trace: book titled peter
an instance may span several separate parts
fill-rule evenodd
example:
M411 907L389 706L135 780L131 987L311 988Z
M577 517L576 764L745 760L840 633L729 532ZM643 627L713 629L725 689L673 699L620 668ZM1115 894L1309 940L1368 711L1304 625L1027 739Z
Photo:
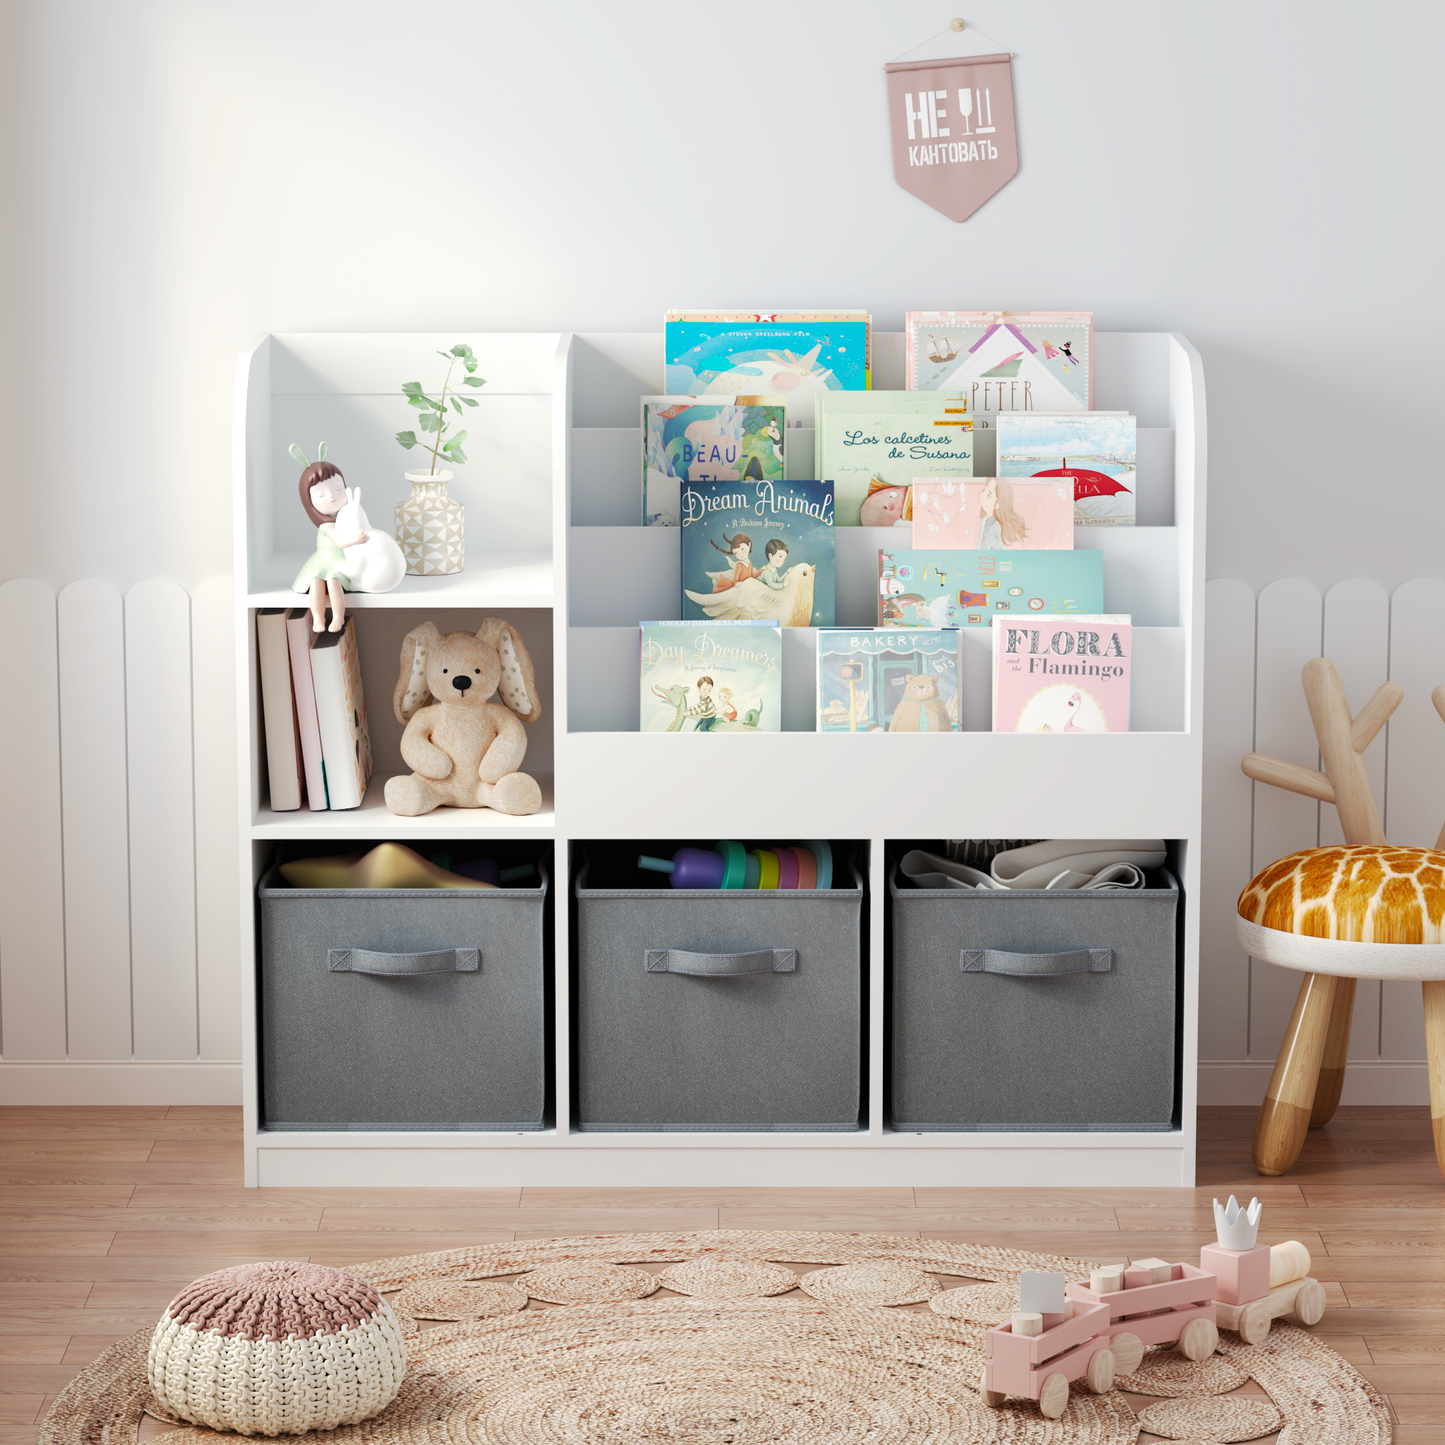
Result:
M835 628L819 630L817 641L817 732L945 732L959 730L959 633L957 629L910 629Z
M1060 616L1103 613L1102 552L1091 550L1018 551L1011 553L964 549L946 550L879 550L878 625L886 627L988 627L995 614Z
M781 730L781 630L776 622L736 621L732 622L643 622L640 627L640 732L776 732Z
M683 482L681 494L682 617L691 620L765 620L789 627L830 626L834 619L834 544L833 483L829 481L732 481L728 482Z
M1129 615L1080 615L1067 618L992 618L994 732L1129 732L1132 628Z

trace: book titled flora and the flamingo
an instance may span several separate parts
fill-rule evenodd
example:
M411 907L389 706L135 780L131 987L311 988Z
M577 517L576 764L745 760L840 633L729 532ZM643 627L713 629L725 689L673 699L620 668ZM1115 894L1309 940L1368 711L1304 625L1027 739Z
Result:
M817 641L817 732L921 732L944 733L959 730L960 700L959 631L954 628L909 630L840 628L819 630Z
M891 549L878 552L878 626L907 628L936 627L987 628L998 613L1020 619L1020 625L1032 625L1035 618L1098 614L1103 612L1102 553L1093 550L996 552L973 549Z
M986 550L1072 550L1074 543L1074 489L1067 479L985 477L981 478L914 479L912 533L915 548L961 548Z
M684 482L681 493L681 528L682 618L690 620L764 620L787 627L828 626L834 622L834 546L833 483L829 481L745 481L741 482Z
M1122 732L1130 730L1130 690L1133 647L1130 615L1084 614L1063 619L994 616L992 623L993 667L993 732Z
M758 621L713 622L654 622L640 624L641 732L775 732L781 730L781 631L776 622Z
M997 420L997 470L1000 476L1012 480L1029 477L1072 481L1075 525L1134 525L1136 521L1136 480L1137 434L1136 418L1126 413L1093 412L1084 414L1000 416Z
M981 428L991 425L994 413L1088 411L1092 404L1093 317L1091 312L924 312L909 312L906 319L906 372L909 390L964 390Z
M769 393L786 395L788 427L802 427L814 425L814 401L824 391L865 391L870 385L870 317L866 311L793 311L766 313L697 310L667 312L664 325L665 387L669 393L729 397L742 393Z
M685 395L651 396L640 399L643 454L642 521L645 526L679 526L680 489L683 482L707 480L782 480L785 474L785 413L782 395L752 394L708 401Z

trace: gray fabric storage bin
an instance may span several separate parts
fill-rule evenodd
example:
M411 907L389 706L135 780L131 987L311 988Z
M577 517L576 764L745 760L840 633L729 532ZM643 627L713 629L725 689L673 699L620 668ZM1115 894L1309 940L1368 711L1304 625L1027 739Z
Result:
M847 1131L858 1129L862 1035L861 956L862 881L855 866L835 852L835 876L851 880L850 887L808 891L591 888L585 865L576 881L578 953L576 996L578 1128L588 1131Z
M892 910L892 1122L898 1130L1163 1130L1171 1128L1175 1085L1177 881L1166 869L1150 875L1146 889L1133 891L945 890L899 888L896 868L889 869Z
M261 882L260 893L262 1094L265 1128L385 1128L535 1130L542 1128L545 1097L543 931L548 879L545 865L539 860L540 887L495 889L308 889L287 887L275 868Z

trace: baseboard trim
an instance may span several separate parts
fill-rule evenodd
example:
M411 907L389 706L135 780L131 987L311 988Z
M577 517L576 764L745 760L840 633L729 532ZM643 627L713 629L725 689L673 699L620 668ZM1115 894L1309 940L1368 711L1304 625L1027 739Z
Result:
M239 1105L242 1101L242 1067L239 1062L161 1061L4 1061L0 1061L0 1105Z
M1347 1065L1341 1102L1345 1105L1392 1105L1425 1104L1430 1103L1427 1064L1423 1061L1360 1061ZM1264 1061L1219 1061L1200 1063L1198 1067L1198 1105L1258 1105L1263 1099L1273 1068L1273 1063Z

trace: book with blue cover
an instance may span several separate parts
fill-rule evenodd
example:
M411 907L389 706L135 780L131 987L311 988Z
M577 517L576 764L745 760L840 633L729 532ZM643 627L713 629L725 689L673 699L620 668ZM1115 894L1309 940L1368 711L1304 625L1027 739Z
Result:
M643 452L642 522L644 526L677 526L680 484L689 480L720 479L782 480L785 474L785 414L782 396L750 395L705 399L684 395L641 398L641 419Z
M994 616L1048 616L1104 613L1102 553L1092 550L1012 551L880 549L878 556L878 626L908 628L931 627L988 628Z
M680 495L682 596L681 616L690 620L767 620L783 626L830 626L834 619L834 525L832 481L776 481L683 482Z
M870 385L870 317L866 311L748 313L700 310L667 312L664 325L665 388L671 393L731 397L738 393L785 393L788 427L813 426L815 397L822 391L865 391Z
M955 629L836 628L819 630L817 641L817 732L946 732L959 730L960 702L959 630Z
M781 730L781 630L775 622L679 622L655 621L640 624L640 732L776 732Z

